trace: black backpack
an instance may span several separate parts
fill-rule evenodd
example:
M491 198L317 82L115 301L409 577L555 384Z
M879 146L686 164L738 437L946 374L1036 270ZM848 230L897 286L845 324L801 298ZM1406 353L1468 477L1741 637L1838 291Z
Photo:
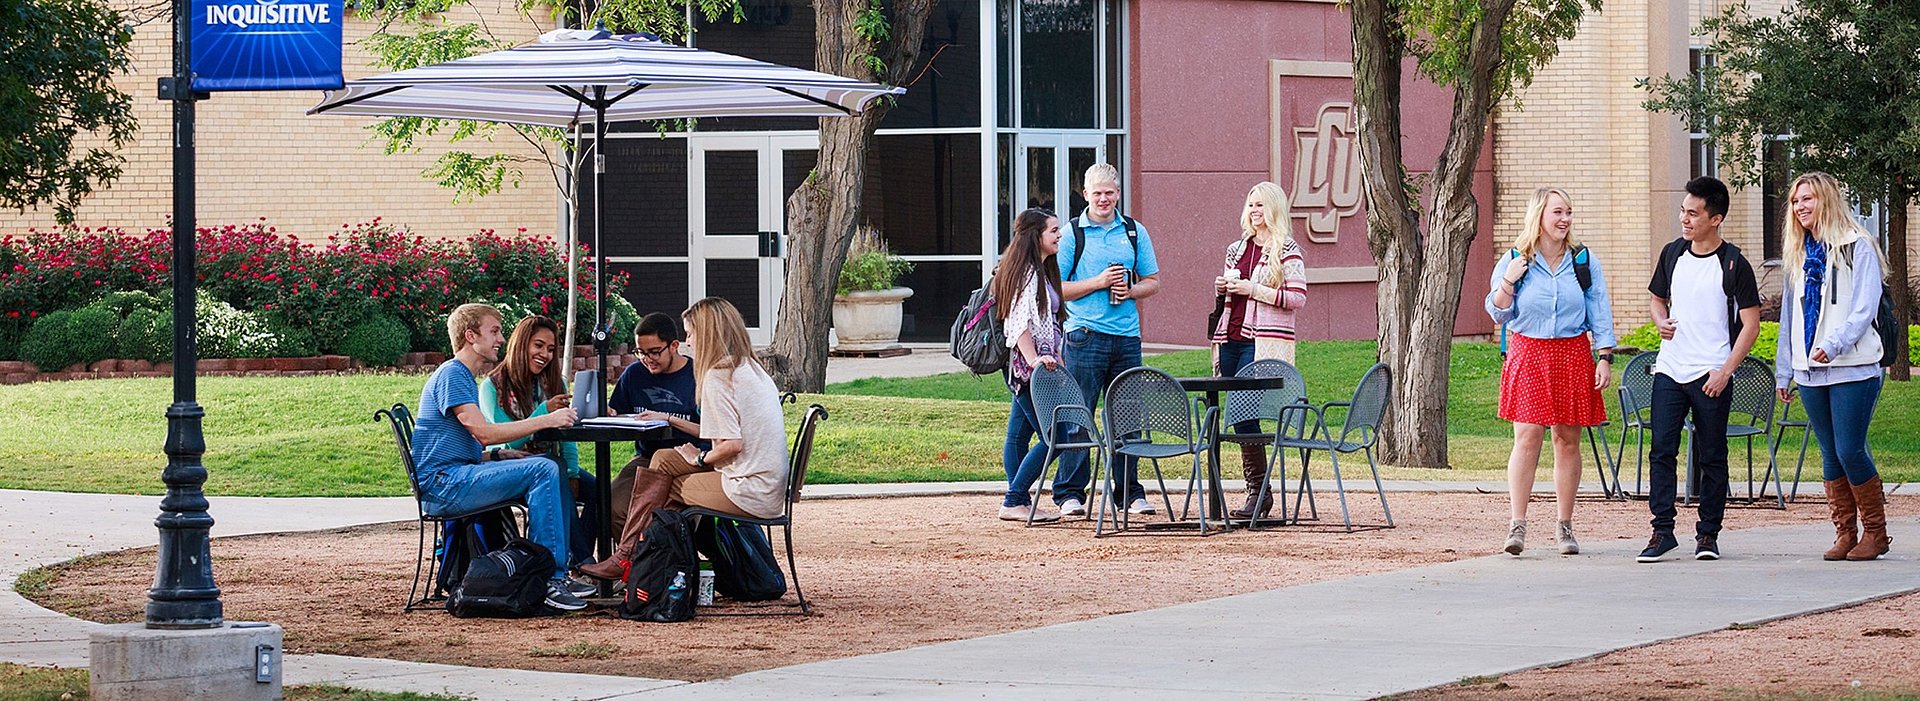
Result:
M678 511L659 509L652 512L652 520L644 531L644 540L631 561L624 598L619 615L625 619L657 622L678 622L693 619L695 603L692 588L698 584L698 573L692 528L688 518Z
M974 290L950 329L949 346L950 354L968 367L970 371L977 375L999 372L1007 367L1009 355L1006 345L1002 321L994 313L995 301L990 293L991 285L990 281L987 286Z
M504 508L450 520L441 524L441 564L436 576L437 591L450 592L456 588L472 562L497 549L505 547L518 533L517 525L513 522L511 513Z
M1586 246L1577 244L1571 249L1576 280L1584 293L1592 287L1590 254ZM1500 354L1504 358L1508 351L1508 337L1507 326L1504 322L1499 328ZM1510 248L1508 254L1502 258L1502 265L1520 256L1518 249ZM1517 304L1518 282L1515 286L1515 303ZM1525 281L1525 273L1522 274L1521 282Z
M1085 233L1078 223L1078 217L1069 217L1067 221L1071 231L1075 245L1074 255L1065 277L1066 280L1073 280L1078 268L1081 257L1085 249ZM1126 236L1132 248L1136 266L1139 249L1137 227L1137 222L1129 217L1120 215ZM1129 266L1130 270L1135 266Z
M498 617L513 618L543 615L548 611L544 605L548 583L557 568L550 551L536 543L516 536L505 546L473 561L447 600L447 610L456 617Z
M785 595L787 584L769 541L761 528L732 519L702 518L696 530L696 548L713 564L714 588L717 593L737 601L761 601L777 599Z
M1906 330L1895 316L1890 286L1883 277L1878 309L1872 325L1880 339L1883 351L1879 363L1880 367L1890 367L1901 359L1896 356L1898 336ZM1840 247L1840 258L1851 268L1854 242ZM1830 285L1829 297L1837 300L1837 285Z

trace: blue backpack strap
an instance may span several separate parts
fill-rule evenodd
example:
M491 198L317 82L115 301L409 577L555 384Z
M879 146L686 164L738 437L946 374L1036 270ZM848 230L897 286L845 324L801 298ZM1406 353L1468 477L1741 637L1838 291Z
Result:
M1590 264L1590 254L1588 248L1583 245L1576 245L1573 252L1573 262L1576 278L1583 292L1592 289L1592 276Z

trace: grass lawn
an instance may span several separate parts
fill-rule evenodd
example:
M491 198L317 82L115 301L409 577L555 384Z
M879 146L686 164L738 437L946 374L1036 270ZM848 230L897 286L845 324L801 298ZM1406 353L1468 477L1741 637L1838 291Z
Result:
M0 701L59 701L63 699L82 701L90 697L88 671L84 669L59 669L30 667L0 662ZM395 693L354 690L333 686L296 686L284 688L286 701L458 701L466 697L415 694L410 692Z
M371 412L397 401L414 404L425 377L418 375L366 374L341 376L202 378L198 394L205 412L210 494L268 496L394 496L408 493L388 432ZM926 378L865 380L829 386L826 396L803 396L801 405L819 401L832 412L820 428L811 483L1001 480L1000 452L1007 411L1007 392L998 378L957 373ZM0 387L0 416L8 417L7 441L0 441L0 488L158 494L165 429L164 412L171 398L171 380L154 378L42 383ZM1386 468L1389 479L1502 479L1511 428L1494 416L1499 358L1492 344L1456 345L1451 376L1450 445L1454 470ZM1872 429L1872 445L1888 480L1920 481L1920 385L1889 382ZM1299 352L1313 401L1345 400L1374 357L1370 342L1305 342ZM1154 356L1147 362L1177 375L1205 374L1208 360L1204 350ZM1744 451L1734 444L1734 470L1741 477ZM615 446L616 466L631 457L630 448ZM788 407L789 426L798 421L800 407ZM591 465L592 446L583 446L582 463Z

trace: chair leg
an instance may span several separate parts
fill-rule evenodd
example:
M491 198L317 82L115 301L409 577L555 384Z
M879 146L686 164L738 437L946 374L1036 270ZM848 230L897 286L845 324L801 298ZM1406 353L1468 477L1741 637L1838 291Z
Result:
M1260 514L1266 508L1269 487L1276 482L1274 477L1276 470L1280 472L1278 482L1280 492L1274 501L1280 508L1279 522L1284 525L1287 521L1287 511L1283 451L1277 444L1270 447L1272 453L1268 458L1269 464L1254 497L1252 515L1248 518L1247 530L1256 530L1261 519Z
M1800 483L1809 441L1810 428L1802 428L1803 440L1798 460L1796 466L1796 475L1794 481L1793 494L1788 501L1797 501L1797 490ZM1782 433L1784 436L1784 427Z
M801 584L801 580L797 570L797 562L794 553L791 518L783 526L783 533L787 555L789 571L792 577L795 593L800 606L802 615L810 615L810 605L805 597Z
M1096 490L1094 485L1101 482L1100 469L1091 464L1092 456L1091 450L1089 454L1090 465L1089 496L1095 503L1088 506L1096 510L1096 526L1095 537L1101 537L1106 535L1105 528L1111 499L1101 492L1110 492L1110 485L1100 485L1109 489ZM1104 467L1110 459L1110 451L1102 449L1100 462ZM1107 480L1112 480L1112 470L1108 469L1106 476ZM1115 519L1116 528L1120 527L1119 516L1117 513Z
M1595 461L1596 472L1603 490L1603 497L1609 499L1613 498L1613 491L1607 480L1606 465L1601 456L1602 442L1596 439L1596 433L1594 427L1590 426L1585 429L1586 438Z
M1152 462L1156 480L1160 487L1168 521L1173 522L1177 520L1171 507L1170 494L1167 489L1158 459L1154 459ZM1198 460L1196 459L1195 466L1196 468L1190 476L1189 485L1195 482L1194 477L1198 476ZM1202 520L1205 516L1204 501L1202 507Z
M1035 525L1034 514L1040 501L1043 485L1047 483L1046 478L1048 470L1048 466L1053 464L1056 454L1055 450L1049 446L1044 459L1041 472L1038 476L1033 486L1030 501L1029 515L1024 526L1031 528Z
M1376 491L1383 509L1386 522L1386 527L1390 528L1394 527L1383 484L1377 469L1377 463L1370 445L1365 450L1376 487Z
M424 603L419 597L419 591L422 573L427 558L426 545L426 521L420 520L418 524L418 533L416 553L416 568L412 584L403 611L410 612ZM433 578L433 573L428 573L429 578ZM436 523L436 540L438 532L438 527Z
M1338 464L1338 450L1328 450L1330 461L1336 482L1336 489L1340 502L1343 521L1347 532L1352 532L1353 528L1345 492L1342 474Z

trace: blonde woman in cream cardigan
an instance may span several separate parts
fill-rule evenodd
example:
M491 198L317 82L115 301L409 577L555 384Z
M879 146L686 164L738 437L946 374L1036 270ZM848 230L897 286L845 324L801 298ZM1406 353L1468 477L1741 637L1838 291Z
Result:
M1210 332L1216 374L1229 377L1254 360L1277 359L1294 363L1296 338L1296 313L1306 302L1306 274L1301 249L1289 234L1290 212L1286 193L1273 182L1261 182L1250 189L1240 216L1241 236L1226 247L1223 273L1214 280L1221 311ZM1254 518L1256 500L1260 506L1258 516L1265 517L1272 506L1272 498L1258 499L1265 484L1267 462L1263 445L1242 445L1241 450L1247 490L1247 503L1229 513L1234 518ZM1234 425L1236 433L1258 432L1257 421Z

